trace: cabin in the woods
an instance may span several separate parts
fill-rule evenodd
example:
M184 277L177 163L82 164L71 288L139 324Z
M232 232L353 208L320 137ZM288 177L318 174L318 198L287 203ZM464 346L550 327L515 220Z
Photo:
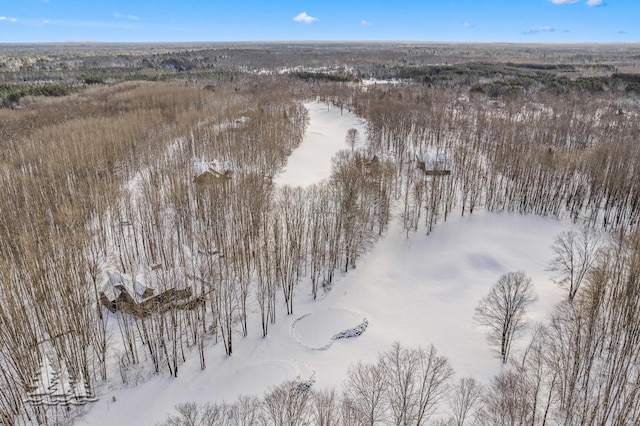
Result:
M422 170L426 175L435 176L449 175L451 173L452 165L451 159L445 154L424 153L426 154L416 154L416 161L418 169Z
M153 313L163 313L172 308L179 309L192 309L204 301L200 297L193 297L191 288L180 289L170 288L157 294L153 289L141 283L137 280L132 280L117 272L109 274L108 282L99 294L101 304L113 313L119 311L128 313L142 319Z
M211 161L194 161L193 165L195 176L194 180L197 185L208 185L212 184L223 183L229 180L233 173L231 165L229 162L220 162L216 160Z
M128 277L117 272L109 273L109 279L100 295L101 303L109 310L114 313L118 310L129 310L137 305L141 301L154 295L154 290L141 283L140 281Z

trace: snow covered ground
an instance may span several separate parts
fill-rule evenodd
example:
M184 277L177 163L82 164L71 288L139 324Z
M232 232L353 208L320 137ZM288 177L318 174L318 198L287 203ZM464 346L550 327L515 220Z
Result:
M318 301L312 301L309 281L301 282L296 292L295 315L285 316L285 306L280 306L277 323L270 328L268 337L262 339L258 313L249 319L249 336L243 339L239 333L235 336L233 357L225 357L221 344L209 347L206 353L206 370L201 371L197 354L193 353L181 367L177 379L162 373L135 387L124 388L117 384L99 390L101 398L77 424L90 425L134 424L152 425L164 418L174 405L185 401L204 402L232 401L241 394L260 395L286 380L299 379L313 382L316 388L340 387L349 366L358 360L374 362L379 352L387 350L395 340L407 347L435 345L439 352L448 358L459 377L471 375L484 382L501 370L500 361L487 344L483 330L473 324L473 312L478 301L504 272L522 270L532 277L539 300L531 309L529 317L536 321L545 320L554 304L562 298L562 293L550 280L550 273L545 270L552 255L551 246L554 236L571 225L553 219L515 214L495 214L477 210L472 216L451 215L447 222L439 224L429 236L420 231L406 239L398 217L392 221L390 228L369 252L360 259L357 268L337 278L331 291ZM348 128L358 126L364 140L364 123L353 115L319 103L309 103L311 119L304 143L291 156L286 170L276 179L279 184L307 185L329 176L331 155L345 146L344 136ZM363 333L348 339L335 337L355 335L353 329Z
M366 145L366 129L364 120L349 112L346 108L342 109L317 101L303 104L309 113L310 123L306 129L304 141L289 157L287 165L283 171L273 181L279 185L301 186L306 187L330 177L331 171L331 160L337 151L349 148L344 140L349 128L354 128L359 131L360 142L356 147Z

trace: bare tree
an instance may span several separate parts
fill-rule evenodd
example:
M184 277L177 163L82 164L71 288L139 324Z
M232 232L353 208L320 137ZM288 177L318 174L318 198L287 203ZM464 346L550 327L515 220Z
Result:
M193 402L186 402L177 405L174 407L175 413L169 414L163 423L162 421L161 426L209 426L218 425L222 423L224 416L222 407L218 405L212 405L208 404L201 406Z
M266 420L262 411L261 401L256 396L240 396L235 404L225 406L225 417L227 420L229 426L252 426L258 424L265 424Z
M417 405L414 397L415 397L419 381L417 375L418 360L416 356L416 352L402 348L397 341L389 351L382 354L380 358L380 365L385 376L385 381L387 385L385 394L388 406L391 408L391 414L394 424L412 424L416 422L415 416Z
M568 300L572 302L581 285L597 258L599 252L603 245L603 240L601 235L595 229L583 227L580 231L571 230L560 233L555 239L552 248L556 256L550 263L549 269L558 274L555 280L557 284L568 290Z
M384 380L387 385L386 392L388 402L394 423L403 425L410 424L423 425L427 423L440 403L448 394L450 390L449 381L454 372L445 356L439 356L435 347L431 345L425 350L421 348L413 349L404 349L397 342L390 350L382 354L379 363L385 375Z
M522 374L512 369L509 369L493 378L487 393L484 396L484 409L478 416L479 424L495 426L522 426L535 424L532 417L533 407L530 399L528 395L529 391L527 383Z
M513 341L519 336L526 327L524 316L528 307L537 300L531 280L523 271L505 273L494 285L487 296L481 299L475 310L475 321L488 329L487 338L491 345L499 348L499 352L503 363L507 362Z
M387 419L384 397L386 385L383 372L379 365L369 365L359 362L349 369L346 380L343 385L343 412L343 416L347 418L352 418L359 419L359 424L372 426L378 424L383 424Z
M241 396L235 403L230 403L214 404L208 403L201 405L192 402L188 402L179 404L174 407L175 413L168 414L166 418L159 426L250 426L258 424L268 424L262 412L262 402L256 397Z
M321 277L328 264L330 259L329 248L330 240L329 242L331 228L336 228L331 226L332 215L328 187L323 185L316 185L309 191L312 198L311 205L309 209L308 229L307 233L309 250L309 272L311 283L311 292L315 300L317 298L319 282L325 282Z
M351 148L351 152L353 152L355 148L355 147L360 140L360 135L358 130L354 128L350 128L349 130L348 128L345 138L345 143Z
M263 337L267 337L269 322L274 323L276 314L275 307L277 284L275 266L273 260L273 247L274 243L272 221L273 223L271 209L264 212L265 219L261 225L261 229L260 238L257 245L257 253L255 257L256 269L257 272L256 277L256 297L260 310L261 321Z
M288 381L279 386L274 389L264 397L263 406L263 410L268 421L268 424L276 426L300 426L308 424L307 422L309 414L311 392L308 387L304 386L297 382L293 381Z
M471 377L466 377L459 380L454 387L452 396L449 401L449 405L451 409L452 413L451 423L456 426L463 426L466 424L473 424L475 417L477 411L481 408L482 404L483 386Z
M312 404L312 424L319 426L338 426L340 423L340 415L339 398L334 389L329 390L322 390L314 392Z
M293 314L294 290L297 285L302 274L302 266L307 254L306 239L307 204L305 202L305 193L302 188L283 187L279 195L278 203L278 214L274 221L274 256L276 264L276 276L282 288L288 315Z
M550 350L548 330L542 325L538 324L534 329L531 341L529 345L523 354L521 365L518 367L521 374L521 380L526 381L526 385L531 406L531 424L546 424L552 405L556 400L555 396L558 380L558 373L548 366L548 362L553 357L549 355Z

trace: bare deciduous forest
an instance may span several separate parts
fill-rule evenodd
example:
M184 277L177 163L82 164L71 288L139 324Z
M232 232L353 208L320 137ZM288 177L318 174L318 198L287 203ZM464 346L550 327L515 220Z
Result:
M640 424L640 143L640 46L564 45L277 44L245 45L0 45L0 211L0 424L67 424L76 420L75 407L101 397L95 390L108 379L134 385L136 366L179 378L185 358L196 356L205 370L207 351L221 351L233 357L235 341L251 332L246 321L254 306L265 337L281 317L296 313L295 294L302 284L313 298L330 289L337 273L349 273L393 221L401 221L406 236L419 231L427 234L453 215L472 215L476 210L542 215L576 222L584 231L558 235L550 268L567 295L547 323L537 326L522 353L508 355L511 342L492 334L506 364L503 372L484 385L474 378L455 378L452 365L427 342L420 348L404 348L400 343L380 354L377 364L355 363L340 390L314 389L310 383L285 383L265 395L222 404L181 404L167 418L165 425L262 424L623 425ZM333 161L331 178L307 188L274 185L273 180L303 139L309 116L302 103L316 99L357 114L367 121L367 135L351 132ZM499 297L486 297L482 309L499 308Z

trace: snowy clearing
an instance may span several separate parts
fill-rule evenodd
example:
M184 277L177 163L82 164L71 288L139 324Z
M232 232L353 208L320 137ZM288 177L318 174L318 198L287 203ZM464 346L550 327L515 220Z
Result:
M394 224L387 234L363 260L358 267L337 283L325 302L329 306L348 308L363 313L370 322L365 334L352 341L356 352L337 356L335 360L343 371L355 360L374 362L378 352L385 350L395 341L399 341L406 347L435 345L441 354L448 357L459 376L471 375L480 380L485 381L500 371L501 363L486 342L484 331L474 324L473 317L475 306L502 274L509 271L522 270L532 278L540 300L531 308L528 317L534 321L545 321L554 304L562 299L563 293L550 279L551 272L546 271L548 262L552 257L551 245L554 237L569 225L553 219L515 214L496 214L479 211L470 216L455 216L440 225L428 236L419 233L405 238L398 224ZM323 368L317 368L319 386L324 384Z
M348 148L345 139L347 131L351 128L357 129L360 137L360 143L355 147L366 145L366 128L364 120L349 111L318 101L303 104L309 113L309 123L306 129L303 142L289 157L287 165L283 171L273 181L279 185L301 186L305 187L319 182L330 177L331 171L331 160L337 151Z

